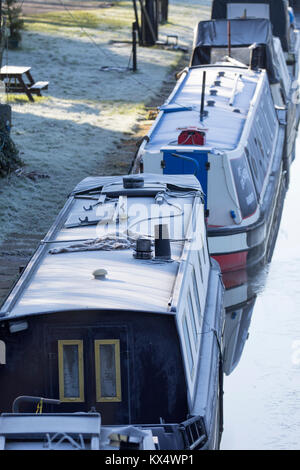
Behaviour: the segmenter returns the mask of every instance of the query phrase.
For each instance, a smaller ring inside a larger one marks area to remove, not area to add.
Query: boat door
[[[205,210],[207,203],[207,172],[209,168],[208,159],[208,153],[196,151],[190,152],[179,150],[178,151],[172,150],[162,150],[163,154],[163,174],[194,174],[200,182],[203,191],[205,196]]]
[[[93,409],[101,413],[101,420],[103,424],[119,424],[130,423],[130,409],[129,396],[127,330],[126,326],[114,325],[104,325],[100,327],[83,327],[71,326],[59,328],[52,328],[47,331],[47,345],[49,361],[49,370],[47,392],[51,398],[59,398],[62,403],[54,410],[58,412],[87,412]]]

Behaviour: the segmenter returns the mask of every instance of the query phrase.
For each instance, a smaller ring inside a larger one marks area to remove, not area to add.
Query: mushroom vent
[[[147,239],[139,238],[141,239],[137,239],[136,244],[136,249],[133,256],[137,259],[151,259],[152,257],[151,240]]]

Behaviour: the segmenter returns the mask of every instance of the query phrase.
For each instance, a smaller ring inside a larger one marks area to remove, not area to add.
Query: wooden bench
[[[41,90],[47,90],[48,88],[49,82],[43,81],[39,81],[37,82],[36,82],[32,85],[29,87],[29,91],[30,89],[31,93],[33,93],[38,94],[36,95],[41,96]]]

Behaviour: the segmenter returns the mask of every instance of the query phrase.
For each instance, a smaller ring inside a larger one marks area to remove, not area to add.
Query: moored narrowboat
[[[193,50],[190,65],[194,66],[224,62],[235,64],[243,64],[252,69],[265,69],[267,72],[274,104],[280,111],[282,115],[281,119],[286,121],[286,127],[284,157],[284,163],[285,171],[289,172],[290,165],[295,157],[295,142],[299,121],[300,108],[299,103],[299,87],[298,80],[300,44],[300,32],[295,29],[295,46],[298,53],[294,55],[293,67],[284,53],[280,39],[273,35],[272,25],[269,19],[261,18],[251,19],[247,17],[238,19],[222,19],[200,22],[195,30]]]
[[[274,247],[287,185],[287,175],[284,157],[286,123],[281,114],[282,110],[275,107],[266,70],[254,70],[242,65],[222,63],[221,64],[191,67],[185,70],[168,100],[160,109],[159,115],[141,146],[135,162],[134,171],[142,171],[161,174],[195,174],[199,180],[205,195],[205,207],[208,230],[209,252],[219,263],[224,274],[239,270],[249,270],[269,260]],[[226,287],[226,276],[222,276]]]
[[[2,448],[56,448],[60,444],[71,447],[73,442],[81,448],[102,448],[177,449],[213,449],[219,447],[222,425],[222,339],[224,325],[223,286],[218,265],[208,254],[202,189],[195,176],[161,176],[145,174],[122,177],[97,177],[84,179],[75,189],[0,310],[0,379],[2,385],[0,391],[0,432]]]

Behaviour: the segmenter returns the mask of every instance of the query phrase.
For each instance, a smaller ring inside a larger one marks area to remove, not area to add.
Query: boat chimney
[[[169,234],[168,225],[166,224],[159,224],[154,227],[155,235],[155,259],[171,260],[171,252]]]
[[[139,259],[151,259],[152,257],[151,240],[149,239],[144,238],[140,238],[136,240],[136,248],[134,254],[133,253],[134,258]]]

